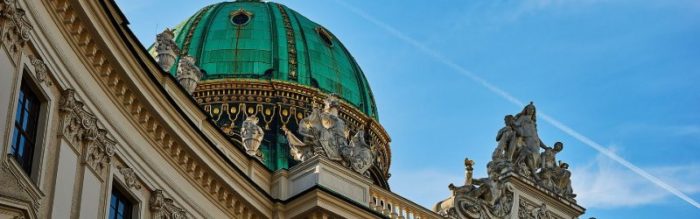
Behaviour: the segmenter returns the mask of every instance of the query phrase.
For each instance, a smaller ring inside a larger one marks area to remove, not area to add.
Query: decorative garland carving
[[[170,198],[166,198],[163,193],[163,190],[158,189],[153,191],[151,197],[149,201],[150,209],[152,213],[152,219],[161,219],[165,218],[170,219],[185,219],[189,218],[187,212],[182,208],[175,206],[174,201]]]
[[[0,0],[0,45],[7,44],[11,52],[16,53],[30,40],[30,32],[33,28],[26,16],[26,11],[21,7],[18,0]]]
[[[79,146],[80,142],[85,142],[85,149],[83,155],[83,162],[87,164],[101,175],[104,168],[110,164],[113,156],[116,151],[116,141],[109,138],[106,130],[98,128],[97,123],[97,118],[90,112],[84,108],[84,104],[76,98],[75,90],[71,89],[67,89],[62,92],[62,96],[59,102],[59,110],[62,116],[61,123],[61,132],[64,137],[75,146]]]
[[[54,84],[53,83],[49,77],[48,74],[47,68],[44,62],[40,59],[32,55],[29,55],[30,62],[34,67],[34,72],[38,81],[41,83],[43,82],[44,83],[48,86],[52,86]]]

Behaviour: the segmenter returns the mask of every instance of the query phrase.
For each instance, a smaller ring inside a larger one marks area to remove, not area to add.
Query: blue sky
[[[291,1],[280,2],[323,25],[343,41],[362,67],[375,94],[381,122],[392,137],[392,162],[390,183],[393,191],[429,208],[449,195],[448,184],[463,182],[463,158],[468,157],[477,162],[476,176],[485,177],[485,166],[495,145],[495,134],[501,128],[503,115],[517,113],[522,109],[469,77],[475,75],[522,101],[534,101],[539,112],[543,112],[674,187],[696,201],[700,200],[700,39],[700,0],[514,0],[480,1],[355,0]],[[574,188],[580,204],[588,208],[585,218],[700,218],[700,209],[673,195],[554,126],[540,119],[538,128],[542,139],[548,144],[558,141],[565,142],[565,150],[557,157],[570,163],[574,174]],[[214,1],[116,0],[131,22],[131,27],[144,44],[149,45],[163,28],[176,25],[200,8]]]

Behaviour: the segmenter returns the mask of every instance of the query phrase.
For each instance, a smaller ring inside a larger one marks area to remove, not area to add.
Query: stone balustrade
[[[372,186],[370,189],[370,200],[369,207],[373,210],[393,219],[418,219],[441,218],[439,215],[411,201],[391,192],[385,190],[376,186]]]

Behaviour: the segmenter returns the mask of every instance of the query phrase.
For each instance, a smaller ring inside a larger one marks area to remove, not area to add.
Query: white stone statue
[[[189,56],[185,56],[180,59],[177,70],[176,78],[180,84],[184,87],[187,92],[191,94],[195,89],[202,76],[200,69],[195,65],[195,61],[193,57]]]
[[[248,154],[255,157],[259,157],[258,151],[261,144],[264,136],[264,132],[262,128],[258,125],[259,119],[257,116],[249,116],[242,122],[241,133],[242,142]]]
[[[179,49],[176,44],[174,40],[174,33],[169,29],[165,29],[164,31],[156,36],[155,49],[156,47],[156,61],[161,67],[166,72],[170,70],[175,62],[178,52],[179,54]]]

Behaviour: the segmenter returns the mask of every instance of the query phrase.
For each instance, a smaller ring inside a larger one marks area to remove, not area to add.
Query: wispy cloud
[[[607,208],[632,207],[660,203],[665,201],[672,195],[668,192],[635,173],[626,169],[607,158],[599,154],[596,158],[586,165],[576,167],[572,169],[573,174],[572,178],[574,190],[578,195],[577,200],[585,206],[593,208]],[[663,179],[685,194],[695,194],[700,193],[700,164],[686,164],[688,165],[655,167],[646,168],[650,173]]]

